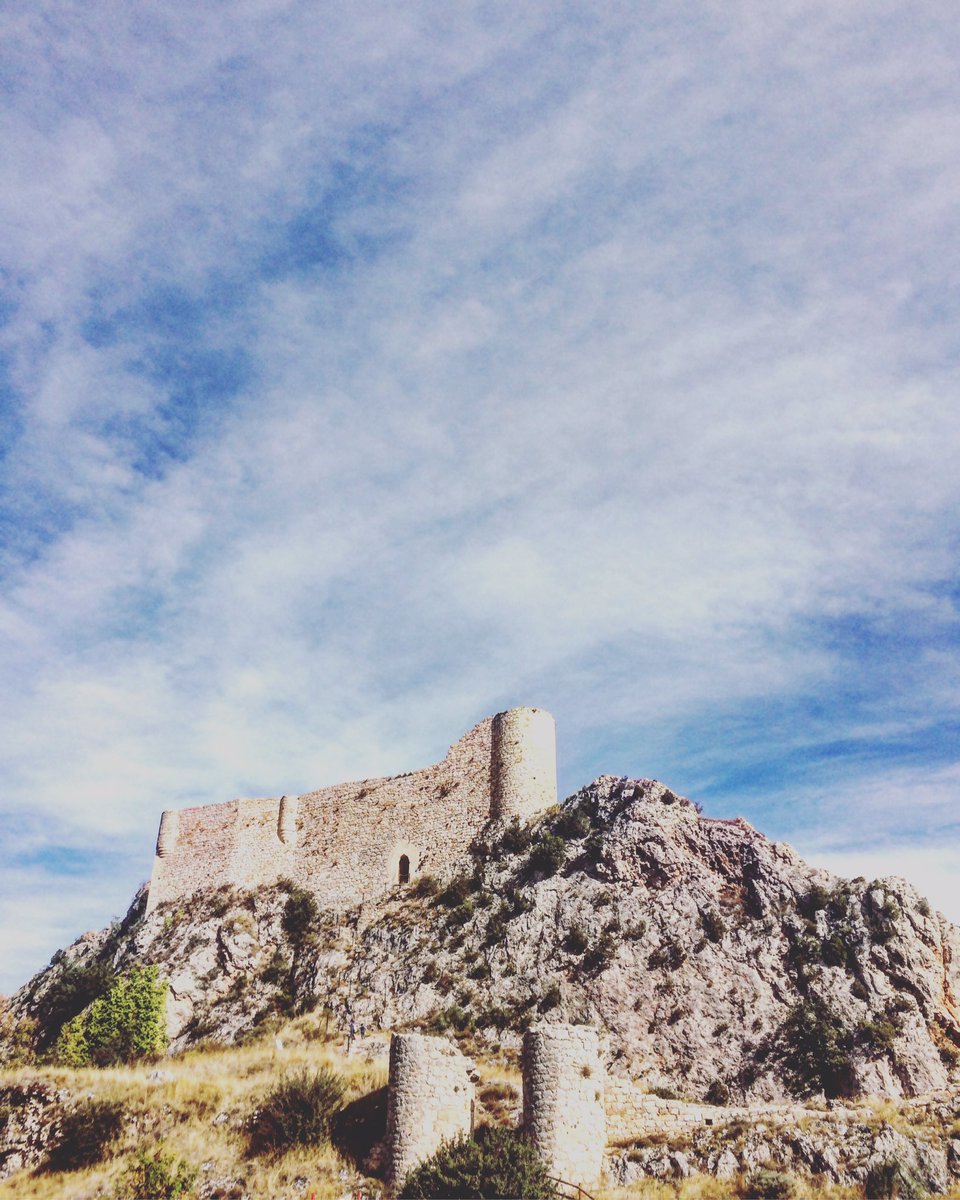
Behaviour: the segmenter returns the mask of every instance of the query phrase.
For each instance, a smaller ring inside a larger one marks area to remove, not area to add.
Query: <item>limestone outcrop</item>
[[[144,913],[135,906],[122,926],[87,937],[64,952],[12,999],[15,1013],[37,1018],[49,1044],[64,980],[155,961],[170,982],[169,1029],[174,1049],[211,1036],[229,1042],[277,1014],[317,1006],[333,1029],[355,1022],[468,1036],[519,1055],[522,1031],[536,1021],[590,1023],[607,1030],[604,1052],[610,1077],[696,1100],[723,1098],[733,1103],[869,1093],[906,1098],[956,1087],[960,1054],[960,931],[931,909],[915,887],[899,879],[844,881],[804,863],[789,846],[772,843],[742,820],[714,821],[658,782],[603,777],[530,824],[499,822],[475,842],[460,874],[436,893],[423,878],[365,906],[320,909],[307,932],[292,933],[286,914],[296,889],[287,882],[251,891],[226,887]]]

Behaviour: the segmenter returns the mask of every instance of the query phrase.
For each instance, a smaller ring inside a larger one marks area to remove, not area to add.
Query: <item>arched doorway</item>
[[[398,871],[398,881],[400,885],[409,884],[410,874],[410,861],[408,855],[404,854],[400,856]]]

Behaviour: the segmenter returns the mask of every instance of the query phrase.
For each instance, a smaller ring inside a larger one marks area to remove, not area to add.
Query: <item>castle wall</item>
[[[566,1024],[543,1024],[527,1030],[523,1045],[523,1096],[524,1128],[554,1176],[588,1189],[599,1183],[607,1138],[604,1102],[605,1071],[600,1056],[599,1035],[595,1028]]]
[[[409,858],[411,880],[423,873],[451,875],[465,866],[470,842],[490,818],[494,718],[487,718],[458,741],[441,763],[406,775],[334,785],[297,797],[243,800],[164,813],[148,901],[148,911],[162,902],[226,884],[251,888],[286,877],[315,893],[321,905],[348,906],[382,894],[397,886],[400,855]]]
[[[445,1039],[416,1034],[395,1034],[391,1040],[386,1138],[389,1158],[389,1183],[394,1186],[401,1184],[409,1171],[434,1153],[442,1142],[463,1133],[472,1133],[474,1110],[474,1085],[470,1077],[473,1064]]]

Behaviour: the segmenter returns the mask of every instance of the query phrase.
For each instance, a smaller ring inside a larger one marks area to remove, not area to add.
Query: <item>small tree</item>
[[[265,1097],[247,1125],[251,1153],[281,1153],[295,1146],[321,1145],[329,1141],[332,1123],[342,1106],[346,1081],[338,1074],[323,1067],[312,1074],[306,1068],[289,1076],[282,1077],[277,1086]]]
[[[544,1164],[529,1141],[516,1131],[498,1126],[479,1126],[473,1139],[464,1135],[443,1144],[435,1154],[408,1174],[398,1196],[410,1200],[458,1200],[462,1198],[512,1197],[521,1200],[557,1197],[557,1192]]]
[[[120,1178],[115,1195],[120,1200],[177,1200],[191,1193],[198,1171],[183,1160],[179,1160],[173,1155],[164,1155],[161,1146],[151,1153],[142,1150],[137,1153]]]
[[[549,833],[545,833],[534,846],[528,861],[528,868],[531,873],[549,876],[555,875],[566,862],[566,843],[562,837]]]
[[[82,1012],[62,1027],[55,1048],[55,1058],[66,1065],[77,1067],[91,1064],[103,1066],[162,1054],[166,1046],[165,1003],[167,984],[159,979],[158,967],[135,967],[127,974],[114,980],[105,994],[98,997]]]

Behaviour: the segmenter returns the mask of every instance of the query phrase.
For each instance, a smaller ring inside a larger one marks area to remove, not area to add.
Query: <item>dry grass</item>
[[[346,1078],[345,1103],[386,1085],[388,1036],[372,1034],[348,1054],[341,1041],[322,1041],[322,1031],[314,1017],[304,1017],[288,1024],[278,1033],[283,1047],[278,1049],[273,1035],[240,1047],[206,1047],[155,1064],[105,1069],[32,1068],[0,1073],[0,1085],[36,1077],[77,1097],[119,1100],[127,1106],[132,1121],[114,1159],[97,1167],[66,1173],[22,1171],[0,1185],[1,1200],[90,1200],[111,1192],[130,1157],[138,1149],[153,1149],[157,1144],[201,1170],[201,1177],[238,1181],[237,1194],[272,1196],[315,1193],[317,1200],[334,1200],[360,1181],[354,1169],[331,1148],[296,1149],[276,1158],[247,1158],[244,1123],[261,1098],[284,1072],[327,1067]]]

